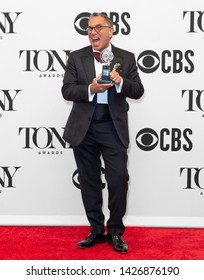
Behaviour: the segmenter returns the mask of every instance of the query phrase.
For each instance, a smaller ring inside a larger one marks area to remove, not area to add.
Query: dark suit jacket
[[[92,54],[92,48],[90,45],[79,50],[74,51],[70,53],[63,82],[62,93],[65,100],[73,101],[73,106],[65,128],[63,138],[72,146],[78,146],[84,138],[90,125],[95,106],[94,102],[89,102],[88,97],[88,85],[92,83],[93,78],[95,77],[94,58]],[[114,58],[111,64],[111,70],[115,63],[120,63],[120,67],[118,71],[123,79],[123,85],[120,93],[116,92],[115,85],[108,90],[108,103],[111,116],[115,127],[120,139],[125,147],[128,147],[129,142],[128,123],[127,113],[129,108],[126,98],[127,97],[134,99],[138,99],[144,94],[144,89],[138,74],[135,58],[134,54],[125,50],[117,48],[112,45],[112,51],[114,55]]]

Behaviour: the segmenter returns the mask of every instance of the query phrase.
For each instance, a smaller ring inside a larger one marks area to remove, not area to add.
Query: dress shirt
[[[108,92],[106,89],[106,91],[98,93],[97,94],[97,103],[104,104],[108,104]],[[97,78],[102,72],[102,66],[106,63],[102,63],[98,62],[94,57],[94,63],[96,75]],[[91,93],[90,90],[90,86],[92,85],[89,85],[88,89],[88,93],[89,101],[92,102],[95,95],[95,93]],[[123,81],[122,77],[121,79],[121,83],[119,85],[115,85],[116,89],[117,92],[120,93],[122,87]],[[108,48],[106,50],[112,51],[111,50],[111,43]],[[95,51],[94,49],[93,51]]]

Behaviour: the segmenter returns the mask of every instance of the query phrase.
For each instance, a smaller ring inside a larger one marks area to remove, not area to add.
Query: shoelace
[[[116,242],[124,243],[124,242],[121,236],[112,236],[113,243],[118,243]]]

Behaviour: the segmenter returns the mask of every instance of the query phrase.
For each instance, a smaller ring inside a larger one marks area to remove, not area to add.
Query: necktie
[[[100,52],[93,52],[93,54],[97,61],[101,63],[103,62],[100,56]]]

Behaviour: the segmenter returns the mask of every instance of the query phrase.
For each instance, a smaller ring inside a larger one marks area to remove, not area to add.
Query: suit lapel
[[[110,65],[111,69],[111,72],[113,68],[116,63],[120,63],[119,71],[119,73],[122,66],[122,62],[123,60],[120,54],[120,53],[117,48],[112,45],[112,51],[114,55],[114,57]],[[109,104],[117,102],[117,98],[115,98],[117,93],[116,92],[115,86],[114,86],[110,88],[109,88],[108,92],[111,94],[108,94],[108,100]]]
[[[93,79],[96,75],[95,73],[94,60],[92,53],[92,51],[90,51],[86,53],[88,54],[86,55],[82,55],[81,58],[82,64],[87,77],[89,83],[91,83]]]
[[[94,77],[96,76],[94,64],[94,60],[91,47],[90,47],[86,53],[81,55],[81,62],[87,77],[88,83],[91,83]],[[112,50],[114,54],[114,58],[110,65],[111,69],[112,70],[115,64],[119,62],[122,67],[122,58],[116,48],[112,45]],[[108,94],[109,102],[112,103],[115,98],[115,87],[111,87],[108,91],[112,92],[110,93],[112,94]]]
[[[96,76],[94,64],[94,59],[92,54],[92,50],[91,46],[90,46],[85,54],[82,54],[81,57],[82,64],[84,69],[89,83],[91,83],[94,77]],[[122,67],[122,58],[117,50],[117,48],[112,45],[112,49],[114,56],[114,58],[110,65],[111,69],[111,71],[116,63],[120,63]]]

